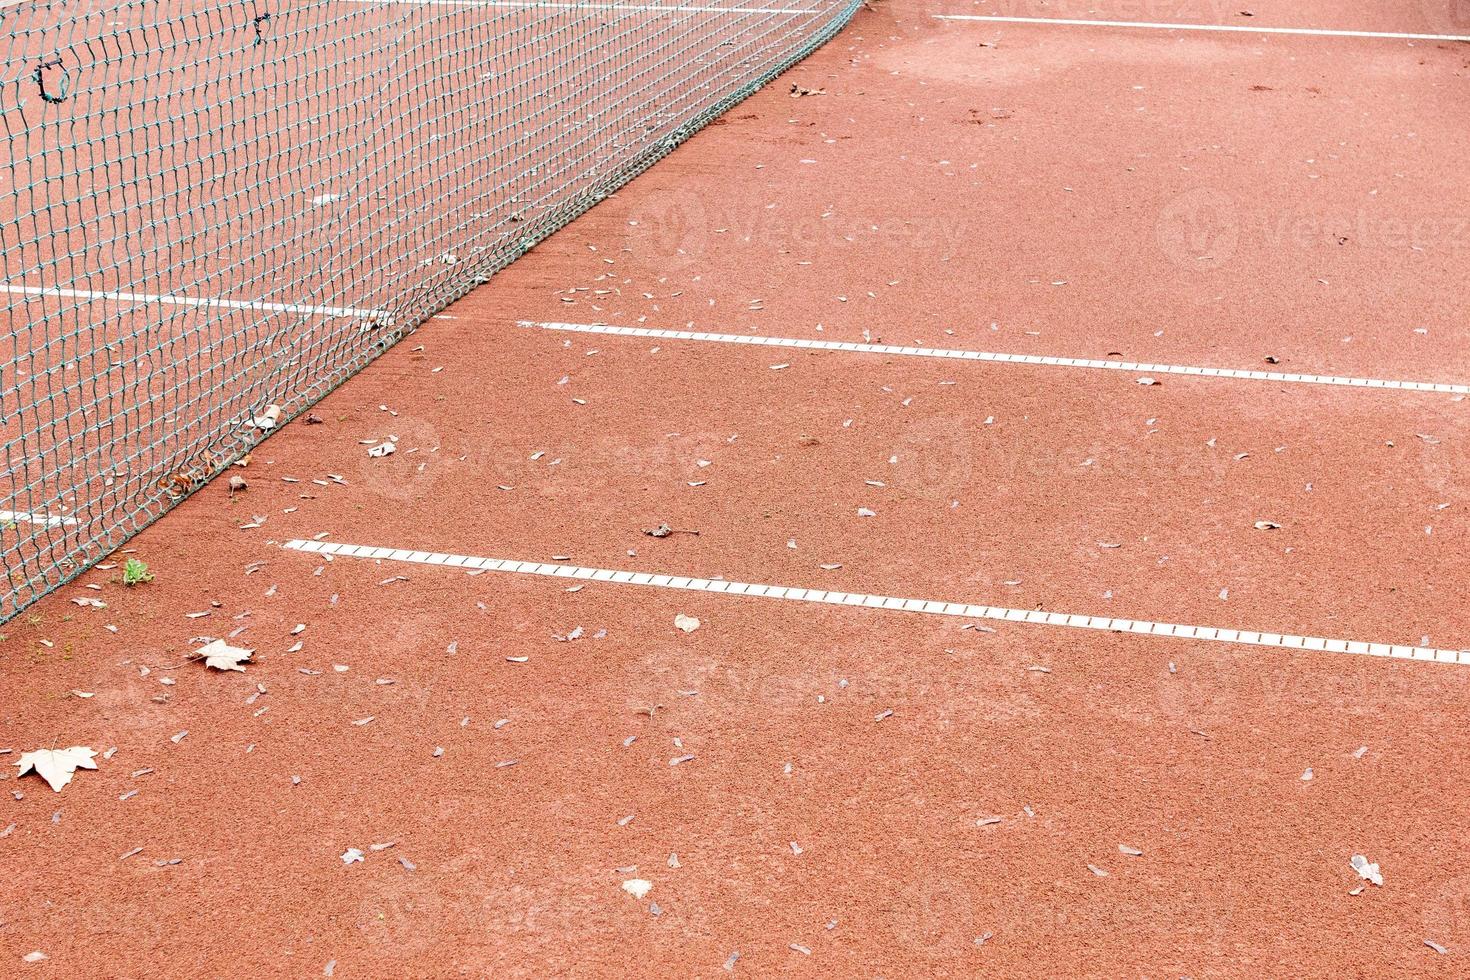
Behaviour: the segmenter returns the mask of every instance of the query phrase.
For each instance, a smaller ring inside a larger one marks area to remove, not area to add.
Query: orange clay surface
[[[532,560],[1458,649],[1470,644],[1470,426],[1463,397],[1173,376],[1143,387],[1129,374],[552,333],[515,322],[553,320],[1247,368],[1463,383],[1470,379],[1469,44],[936,22],[936,5],[880,2],[815,55],[406,341],[255,452],[241,493],[211,485],[88,575],[6,626],[0,660],[0,974],[8,976],[981,976],[1444,976],[1470,975],[1470,667],[1052,628],[650,589],[306,555],[278,547],[295,537]],[[1424,31],[1453,27],[1453,3],[1253,3],[1252,24]],[[1237,7],[1099,7],[955,5],[960,12],[1241,23]],[[21,752],[74,744],[106,753],[59,794],[12,767]],[[201,636],[256,650],[245,674],[213,672],[187,658]],[[157,580],[124,589],[120,561],[145,559]],[[1354,853],[1382,866],[1381,888],[1353,871]],[[366,448],[392,436],[398,452],[370,459]]]

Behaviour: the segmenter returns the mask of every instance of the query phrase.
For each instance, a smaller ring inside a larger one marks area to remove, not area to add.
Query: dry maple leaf
[[[196,651],[196,656],[203,659],[206,666],[219,670],[245,671],[243,662],[251,659],[254,650],[232,647],[221,640],[217,639]]]
[[[22,754],[16,764],[19,768],[18,777],[34,771],[48,782],[54,792],[59,792],[71,781],[76,768],[96,770],[97,766],[93,760],[97,753],[87,746],[73,746],[65,749],[40,749]]]
[[[266,406],[262,413],[253,419],[253,424],[260,429],[268,431],[276,427],[282,414],[279,406],[273,404]]]

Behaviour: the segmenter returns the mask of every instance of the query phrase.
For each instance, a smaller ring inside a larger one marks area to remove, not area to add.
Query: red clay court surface
[[[0,749],[84,744],[111,753],[59,794],[8,767],[0,826],[0,959],[7,974],[199,976],[692,975],[1464,976],[1470,974],[1469,663],[1451,663],[1470,642],[1464,393],[747,345],[518,326],[554,322],[1461,385],[1470,382],[1470,187],[1463,178],[1470,44],[1442,41],[937,20],[935,12],[1240,25],[1239,8],[1009,9],[880,2],[813,56],[404,342],[254,453],[242,494],[213,485],[129,544],[158,580],[125,590],[115,569],[96,569],[8,625],[0,653]],[[364,546],[1006,608],[993,619],[664,588],[308,553],[285,542]],[[1453,4],[1252,3],[1249,25],[1459,35]],[[210,672],[185,658],[202,635],[256,650],[245,674]],[[1187,625],[1185,637],[1035,623],[1044,612]],[[1332,651],[1326,640],[1399,645],[1398,657]],[[1307,637],[1262,646],[1216,629]],[[1382,866],[1381,887],[1354,872],[1355,853]],[[367,445],[392,437],[395,455],[369,459]]]

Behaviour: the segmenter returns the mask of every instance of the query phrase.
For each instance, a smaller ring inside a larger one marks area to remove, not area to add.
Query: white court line
[[[380,3],[425,6],[461,6],[589,11],[680,12],[742,14],[814,15],[823,12],[816,9],[709,6],[694,6],[666,4],[543,2],[536,0],[348,0],[359,3]]]
[[[1461,651],[1165,623],[950,602],[756,584],[724,580],[479,557],[297,539],[286,542],[285,548],[313,554],[416,563],[438,566],[671,589],[870,608],[937,615],[1139,634],[1213,642],[1363,655],[1470,665],[1470,651]]]
[[[675,340],[850,352],[1118,371],[1151,375],[1164,374],[1383,389],[1460,394],[1470,394],[1470,385],[1316,375],[1063,357],[829,341],[810,339],[705,333],[591,324],[519,321],[519,326],[550,330]]]
[[[196,307],[216,307],[236,309],[256,309],[268,311],[312,314],[333,317],[370,319],[384,325],[391,325],[392,314],[384,311],[339,307],[286,304],[204,297],[191,297],[167,294],[151,294],[109,291],[80,290],[57,287],[37,287],[0,284],[0,293],[113,301],[124,303],[155,303]]]
[[[41,513],[23,512],[0,510],[0,522],[12,521],[16,522],[38,524],[50,527],[66,525],[76,525],[80,522],[75,518],[62,516],[52,516]]]
[[[933,14],[933,18],[944,20],[1082,26],[1117,27],[1143,29],[1316,36],[1470,42],[1470,36],[1459,35],[1385,32],[1329,29],[1269,27],[1261,26],[1185,24],[1102,20],[1062,19],[1006,16],[955,14]]]

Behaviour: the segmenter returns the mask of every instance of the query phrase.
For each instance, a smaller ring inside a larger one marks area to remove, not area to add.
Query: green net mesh
[[[0,622],[99,559],[422,322],[654,162],[707,122],[835,33],[853,13],[858,0],[759,0],[764,3],[564,3],[508,0],[65,0],[0,0],[0,142],[0,238],[5,262],[0,294],[7,324],[0,345],[0,554],[9,584],[0,596]]]

